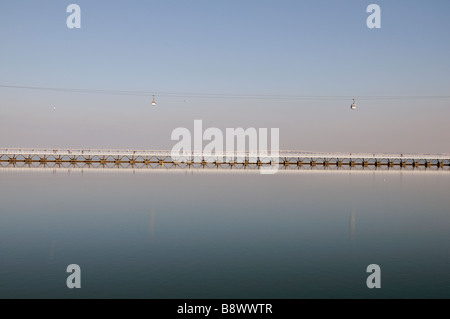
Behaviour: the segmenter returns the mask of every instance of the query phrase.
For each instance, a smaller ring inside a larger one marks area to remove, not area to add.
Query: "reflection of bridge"
[[[274,152],[267,154],[260,152],[230,152],[209,154],[198,152],[183,153],[177,156],[173,156],[171,151],[110,150],[55,149],[0,149],[0,166],[5,167],[9,166],[20,167],[110,167],[155,168],[160,166],[187,168],[225,167],[234,168],[257,168],[277,164],[285,168],[308,166],[340,167],[344,166],[353,167],[357,166],[364,167],[412,167],[441,168],[450,166],[450,155],[406,154],[379,154],[357,153],[328,153],[289,151]]]

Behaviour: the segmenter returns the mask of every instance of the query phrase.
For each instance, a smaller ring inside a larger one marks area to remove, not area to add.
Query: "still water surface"
[[[267,175],[252,173],[121,172],[29,170],[2,169],[0,175],[0,298],[374,298],[450,298],[450,175],[448,171],[355,171],[343,170],[327,172],[317,171]],[[82,289],[69,290],[66,286],[68,264],[80,264]],[[381,289],[368,289],[366,267],[375,263],[381,266]]]

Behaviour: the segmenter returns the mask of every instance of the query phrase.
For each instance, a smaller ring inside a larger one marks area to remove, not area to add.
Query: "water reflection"
[[[350,215],[350,237],[351,241],[354,241],[355,235],[355,209],[352,207]]]
[[[154,206],[151,210],[150,223],[150,240],[151,244],[153,242],[154,234],[155,217],[155,209]]]
[[[450,185],[450,174],[444,171],[387,171],[325,170],[283,171],[271,176],[229,170],[225,172],[185,170],[135,170],[90,170],[40,170],[0,169],[0,191],[2,202],[0,213],[0,297],[74,297],[65,287],[67,265],[74,263],[82,265],[85,285],[78,296],[104,298],[278,298],[374,297],[374,292],[365,288],[365,267],[372,263],[383,264],[386,284],[376,297],[427,297],[450,298],[450,274],[450,222],[448,189]],[[358,212],[358,238],[356,238],[356,212]]]

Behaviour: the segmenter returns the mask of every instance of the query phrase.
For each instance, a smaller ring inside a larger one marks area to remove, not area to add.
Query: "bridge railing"
[[[333,152],[311,152],[291,150],[283,150],[278,152],[264,151],[230,152],[214,152],[210,153],[204,152],[184,152],[174,153],[169,150],[142,150],[110,149],[73,149],[23,148],[0,148],[0,155],[17,155],[30,156],[34,155],[43,156],[117,156],[167,157],[171,157],[175,155],[179,157],[192,157],[227,158],[237,158],[235,157],[250,158],[280,159],[287,158],[322,159],[375,159],[380,160],[384,159],[395,160],[450,160],[450,154],[410,154],[388,153],[355,153]]]

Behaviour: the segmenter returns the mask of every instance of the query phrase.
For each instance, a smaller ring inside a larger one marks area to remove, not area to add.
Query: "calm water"
[[[366,171],[306,172],[265,176],[255,173],[151,173],[76,171],[43,171],[3,169],[0,174],[0,298],[77,298],[81,297],[118,298],[357,298],[385,297],[406,298],[450,297],[450,172]],[[70,290],[66,287],[66,266],[74,263],[80,265],[82,273],[82,289]],[[373,263],[380,265],[382,289],[369,290],[366,285],[366,267]]]

